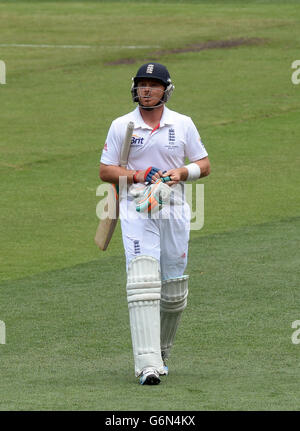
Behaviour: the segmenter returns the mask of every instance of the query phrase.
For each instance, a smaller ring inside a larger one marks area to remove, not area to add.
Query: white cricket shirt
[[[122,143],[124,139],[127,125],[131,120],[134,124],[134,128],[129,155],[127,168],[131,170],[145,169],[151,166],[155,167],[163,171],[184,166],[186,157],[192,162],[206,157],[208,154],[202,142],[196,127],[191,118],[171,110],[164,106],[163,114],[158,128],[152,132],[152,128],[144,122],[138,107],[133,111],[114,120],[110,127],[100,161],[105,165],[120,165],[120,156]]]

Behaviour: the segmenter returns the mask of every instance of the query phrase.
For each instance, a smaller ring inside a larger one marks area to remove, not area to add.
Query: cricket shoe
[[[160,373],[160,375],[164,375],[167,376],[169,372],[168,370],[168,366],[166,365],[166,361],[165,356],[166,358],[165,351],[161,351],[161,354],[163,362],[164,367],[164,371]]]
[[[159,373],[155,369],[151,368],[146,368],[142,373],[142,374],[140,378],[140,384],[143,385],[156,385],[160,383]]]
[[[167,376],[169,372],[168,370],[168,366],[164,363],[164,371],[158,374],[162,375]]]

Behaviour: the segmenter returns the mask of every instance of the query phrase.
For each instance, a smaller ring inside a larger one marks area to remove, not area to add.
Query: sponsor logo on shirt
[[[104,149],[106,151],[108,151],[108,146],[107,142],[105,142]]]
[[[143,145],[144,143],[144,138],[142,137],[137,136],[139,135],[132,135],[131,144],[132,146],[136,146]]]

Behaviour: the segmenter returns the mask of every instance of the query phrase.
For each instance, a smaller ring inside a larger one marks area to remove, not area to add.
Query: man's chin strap
[[[139,103],[140,108],[148,111],[151,111],[165,104],[164,103],[161,99],[156,105],[151,107],[147,107]]]

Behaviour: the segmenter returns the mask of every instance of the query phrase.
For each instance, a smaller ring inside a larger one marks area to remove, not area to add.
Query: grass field
[[[291,63],[300,57],[300,4],[296,1],[86,1],[0,1],[0,59],[6,62],[6,85],[0,85],[0,188],[1,193],[0,318],[6,325],[6,345],[0,345],[0,410],[299,410],[300,346],[292,344],[292,322],[300,318],[300,246],[300,152],[298,142],[300,134],[300,86],[291,83]],[[189,301],[169,364],[170,374],[158,387],[140,387],[134,376],[125,285],[125,264],[119,227],[107,251],[100,254],[92,240],[98,223],[96,216],[99,159],[109,125],[113,119],[133,109],[130,94],[131,78],[144,60],[157,60],[167,65],[176,88],[168,107],[193,117],[208,151],[212,167],[212,174],[202,182],[205,186],[205,225],[201,231],[192,231],[187,272],[191,276]]]

